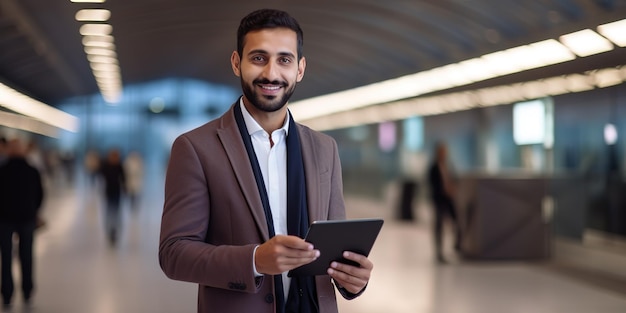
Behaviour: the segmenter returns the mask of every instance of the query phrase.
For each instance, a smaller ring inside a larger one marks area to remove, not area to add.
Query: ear
[[[306,66],[306,61],[305,57],[302,57],[298,63],[298,71],[297,80],[295,81],[299,82],[302,81],[304,74]]]
[[[239,55],[237,51],[233,51],[232,55],[231,56],[231,66],[233,71],[236,76],[240,77],[241,75],[240,67],[241,63],[241,60]]]

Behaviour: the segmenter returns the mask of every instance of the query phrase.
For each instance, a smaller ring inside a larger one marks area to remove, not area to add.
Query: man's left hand
[[[373,269],[373,263],[365,256],[355,253],[346,251],[342,254],[344,258],[358,263],[360,267],[350,265],[334,261],[331,265],[327,272],[335,281],[338,284],[349,292],[357,295],[367,284],[370,278],[371,273]]]

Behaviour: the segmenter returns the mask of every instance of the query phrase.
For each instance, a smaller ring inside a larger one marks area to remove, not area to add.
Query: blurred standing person
[[[98,153],[94,150],[90,150],[85,154],[84,164],[86,172],[89,177],[90,183],[92,187],[95,185],[100,165],[100,157]]]
[[[121,225],[121,216],[120,207],[121,199],[125,186],[125,172],[122,165],[120,153],[118,149],[111,149],[107,154],[106,158],[100,166],[100,173],[103,179],[104,185],[105,211],[105,230],[111,245],[116,245]]]
[[[62,184],[61,175],[62,174],[61,167],[61,162],[59,154],[56,149],[52,148],[53,149],[46,150],[44,154],[44,161],[46,170],[45,174],[49,183],[56,184]]]
[[[443,239],[444,223],[447,218],[451,220],[456,235],[455,242],[455,250],[460,251],[461,231],[457,216],[454,200],[455,192],[455,179],[451,170],[448,158],[448,149],[444,142],[438,142],[435,147],[434,157],[429,169],[429,179],[431,190],[431,195],[435,213],[434,220],[434,240],[436,257],[438,262],[442,263],[446,262],[443,252]]]
[[[0,251],[2,263],[1,268],[1,291],[5,308],[10,306],[14,288],[12,269],[13,235],[17,234],[19,241],[18,251],[21,268],[21,282],[24,302],[29,303],[34,289],[33,268],[33,255],[32,250],[34,238],[34,232],[37,226],[38,215],[43,199],[44,193],[40,172],[26,161],[26,146],[18,139],[13,139],[8,142],[7,152],[8,160],[0,166],[0,198],[2,202],[0,209]]]
[[[141,155],[136,151],[132,151],[126,158],[124,162],[124,168],[126,176],[126,191],[129,198],[130,202],[131,209],[137,209],[138,207],[140,194],[143,187],[143,161]]]

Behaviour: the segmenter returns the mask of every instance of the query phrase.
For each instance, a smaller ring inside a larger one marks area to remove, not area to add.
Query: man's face
[[[275,28],[249,32],[245,37],[242,56],[234,52],[231,61],[235,74],[240,77],[244,98],[257,109],[264,112],[274,112],[284,107],[295,90],[296,83],[301,81],[304,74],[305,62],[304,57],[298,62],[297,55],[297,37],[294,31],[284,28]]]

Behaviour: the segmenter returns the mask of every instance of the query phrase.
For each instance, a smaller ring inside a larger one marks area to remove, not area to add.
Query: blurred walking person
[[[141,155],[136,151],[132,151],[126,158],[124,162],[124,168],[126,176],[126,191],[130,201],[130,205],[131,209],[136,210],[139,204],[139,199],[143,185],[143,161]]]
[[[429,169],[429,178],[432,200],[435,211],[434,226],[434,236],[435,250],[437,261],[441,263],[446,263],[443,252],[443,239],[444,223],[447,217],[450,219],[453,225],[455,233],[455,250],[460,251],[461,232],[460,225],[458,221],[454,200],[455,192],[455,184],[454,177],[448,161],[448,151],[447,146],[441,142],[436,144],[434,157]]]
[[[33,268],[33,251],[34,232],[37,226],[38,215],[43,199],[44,194],[40,172],[26,161],[26,146],[18,139],[13,139],[8,142],[7,150],[8,160],[0,166],[0,197],[2,204],[0,208],[0,235],[1,273],[2,277],[0,289],[3,299],[4,308],[10,307],[14,288],[12,269],[13,237],[16,233],[19,240],[19,258],[21,270],[21,284],[23,295],[23,299],[28,305],[34,289]]]
[[[120,207],[121,199],[125,184],[125,173],[122,165],[120,152],[116,149],[110,149],[106,157],[100,168],[100,173],[102,176],[104,184],[105,212],[105,230],[111,245],[116,245],[121,225],[121,216]]]

